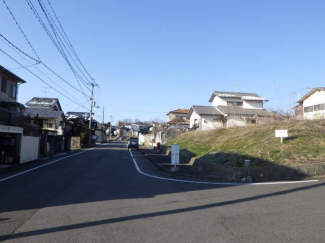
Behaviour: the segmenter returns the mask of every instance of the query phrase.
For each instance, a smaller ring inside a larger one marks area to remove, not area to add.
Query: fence
[[[18,126],[22,127],[24,124],[24,115],[21,113],[16,112],[8,110],[1,108],[0,109],[0,125],[14,126]]]

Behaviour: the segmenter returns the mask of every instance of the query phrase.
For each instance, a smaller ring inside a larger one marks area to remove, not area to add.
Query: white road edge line
[[[186,183],[204,184],[219,185],[268,185],[287,184],[307,183],[316,182],[320,181],[318,180],[314,180],[296,181],[291,181],[275,182],[271,182],[251,183],[237,183],[217,182],[210,182],[198,181],[194,181],[175,179],[162,177],[150,175],[143,172],[142,172],[137,163],[130,149],[129,152],[133,160],[136,170],[141,174],[145,176],[157,179],[164,180],[179,182]]]
[[[0,178],[0,182],[2,182],[10,179],[27,173],[38,169],[49,165],[57,162],[70,157],[78,155],[91,150],[95,148],[90,148],[92,149],[88,149],[78,153],[70,155],[66,157],[58,159],[54,161],[44,164],[28,170],[22,172],[5,178],[1,179]]]

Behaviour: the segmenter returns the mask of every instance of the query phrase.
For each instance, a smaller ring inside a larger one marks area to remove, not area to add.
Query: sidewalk
[[[188,162],[189,161],[185,162],[180,158],[180,163],[181,164],[177,165],[178,171],[171,171],[171,168],[175,166],[171,164],[171,156],[164,153],[156,150],[152,148],[145,147],[141,147],[139,151],[164,173],[168,173],[170,175],[192,178],[197,179],[219,181],[229,181],[229,179],[224,177],[220,174],[203,172],[198,169],[197,167],[189,165]]]

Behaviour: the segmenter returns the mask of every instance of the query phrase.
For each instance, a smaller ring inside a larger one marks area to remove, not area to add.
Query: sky
[[[272,1],[253,0],[93,0],[40,0],[50,10],[49,1],[73,47],[86,70],[99,86],[94,87],[95,118],[101,121],[104,108],[104,122],[131,119],[167,121],[167,113],[172,110],[189,108],[193,105],[210,105],[209,98],[214,91],[247,92],[255,93],[270,100],[263,105],[268,110],[289,111],[296,105],[296,101],[315,87],[325,86],[325,14],[325,1],[276,0]],[[33,97],[42,97],[59,98],[64,111],[89,111],[89,97],[85,97],[72,71],[47,34],[27,3],[31,2],[49,29],[38,0],[2,0],[0,4],[1,35],[30,56],[36,58],[36,53],[40,60],[58,74],[62,79],[58,78],[41,64],[28,66],[37,62],[20,55],[2,38],[0,38],[0,64],[28,82],[19,87],[18,102],[25,103]],[[8,10],[6,3],[35,51],[33,51]],[[81,85],[84,93],[90,97],[90,85]],[[90,78],[79,63],[78,66],[84,75],[86,84]],[[29,70],[38,76],[31,74]],[[71,85],[66,84],[63,79]]]

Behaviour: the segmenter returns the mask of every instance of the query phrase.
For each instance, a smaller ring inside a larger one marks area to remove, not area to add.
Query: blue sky
[[[180,108],[189,108],[193,105],[211,105],[208,101],[213,91],[217,90],[226,91],[253,92],[269,99],[264,108],[275,110],[287,110],[294,106],[297,99],[307,93],[312,87],[325,86],[325,44],[325,1],[265,1],[171,0],[117,0],[113,1],[87,0],[52,0],[51,3],[73,46],[89,73],[94,77],[100,88],[95,87],[95,102],[101,108],[95,109],[97,119],[101,119],[102,110],[105,106],[105,121],[109,121],[111,114],[115,122],[126,118],[145,120],[157,119],[166,120],[166,112]],[[56,49],[29,7],[26,1],[18,0],[5,0],[42,61],[75,87],[80,88],[70,69]],[[64,111],[86,111],[81,106],[88,107],[86,98],[53,75],[40,65],[28,67],[51,85],[75,100],[77,104],[73,103],[37,79],[24,69],[11,70],[28,82],[19,89],[19,102],[24,103],[33,97],[43,97],[47,90],[46,96],[59,98]],[[32,56],[35,56],[2,1],[0,4],[1,34]],[[25,65],[30,65],[4,43],[0,40],[0,48]],[[0,64],[8,68],[16,68],[20,66],[0,52]],[[54,83],[38,71],[35,66],[51,78]],[[39,11],[38,1],[30,0]],[[47,0],[42,1],[47,5]]]

